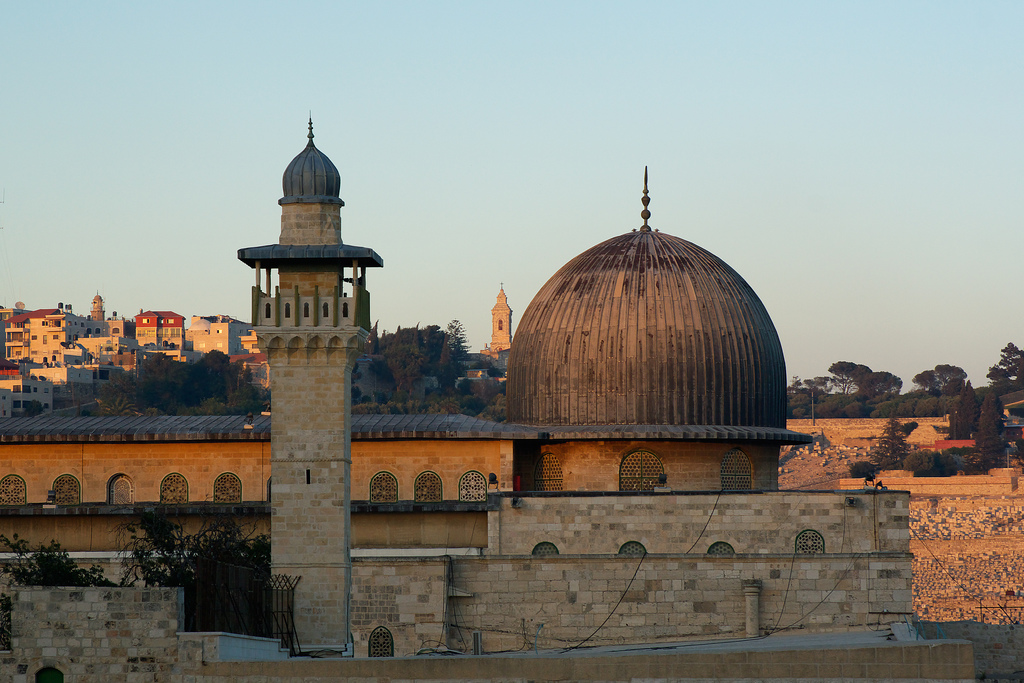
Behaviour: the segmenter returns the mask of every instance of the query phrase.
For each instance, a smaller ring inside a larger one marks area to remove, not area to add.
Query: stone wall
[[[12,674],[12,683],[29,683],[35,680],[35,673],[44,667],[55,667],[63,672],[66,680],[78,683],[96,683],[169,680],[178,656],[177,630],[182,621],[182,589],[85,588],[77,589],[29,587],[16,589],[12,613],[12,650],[9,657],[3,655],[3,669]]]
[[[826,552],[909,552],[909,533],[907,525],[909,498],[905,492],[874,492],[865,493],[791,492],[654,493],[646,495],[609,495],[537,494],[501,498],[501,509],[490,513],[488,554],[530,554],[538,542],[552,542],[562,554],[614,554],[628,541],[640,542],[649,553],[704,553],[714,541],[728,542],[737,553],[792,553],[797,534],[809,528],[822,534]]]
[[[888,420],[884,418],[864,418],[860,419],[818,419],[813,422],[809,419],[795,419],[787,420],[787,429],[813,435],[823,434],[831,445],[862,446],[870,446],[881,435]],[[934,417],[900,418],[901,422],[917,422],[918,426],[908,437],[909,443],[920,448],[932,448],[935,441],[945,439],[947,435],[948,423],[946,417]]]
[[[922,622],[925,636],[931,639],[940,638],[970,640],[973,645],[976,673],[988,680],[1000,678],[1000,674],[1008,674],[1012,675],[1020,670],[1024,661],[1024,629],[1010,624],[988,624],[971,621],[942,622]],[[1014,679],[1019,680],[1018,674]]]
[[[1017,491],[1020,470],[1011,468],[1001,468],[988,471],[986,475],[963,475],[948,477],[914,477],[911,472],[900,470],[879,472],[875,477],[889,489],[909,491],[914,496],[954,497],[963,496],[1003,496]],[[864,488],[864,479],[841,478],[838,487],[847,491]]]

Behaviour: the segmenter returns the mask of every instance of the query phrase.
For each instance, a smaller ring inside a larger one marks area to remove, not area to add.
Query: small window
[[[290,318],[291,316],[291,310],[290,303],[286,302],[284,308],[284,317],[286,318]]]
[[[214,503],[240,503],[242,499],[242,489],[240,479],[233,473],[228,472],[222,474],[217,477],[214,483]]]
[[[503,321],[499,319],[498,321],[498,325],[497,329],[500,331],[504,330],[503,329]]]
[[[369,492],[369,501],[372,503],[393,503],[398,501],[398,486],[396,477],[389,472],[378,472],[371,478]]]
[[[308,302],[303,304],[303,317],[307,318],[310,317],[310,309],[309,304]]]
[[[558,459],[555,455],[548,453],[542,455],[541,459],[538,461],[534,471],[534,490],[541,491],[559,491],[563,490],[562,468]]]
[[[636,541],[628,541],[620,547],[617,554],[620,556],[635,557],[641,557],[647,554],[646,548],[640,543]]]
[[[347,302],[342,304],[342,317],[346,319],[349,315],[348,310],[348,304]]]
[[[795,552],[798,554],[820,554],[825,552],[823,538],[820,533],[814,530],[804,530],[797,535],[795,542]]]
[[[371,633],[368,640],[368,657],[394,657],[394,641],[391,632],[386,628],[381,626],[374,629]]]
[[[708,548],[707,553],[709,555],[734,555],[736,550],[727,542],[718,541],[714,543]]]
[[[27,493],[25,481],[20,476],[11,474],[0,479],[0,505],[25,505],[27,501]]]
[[[531,554],[535,556],[551,556],[558,555],[559,551],[556,545],[550,542],[541,542],[534,547]]]
[[[164,477],[161,483],[160,490],[160,503],[165,504],[184,504],[188,502],[188,486],[187,481],[184,476],[178,473],[171,473]]]
[[[329,317],[329,307],[328,303],[323,303],[322,306],[322,317],[325,319]]]
[[[265,307],[265,312],[264,317],[269,320],[271,317],[272,313],[271,304],[266,302]]]
[[[118,474],[110,479],[108,485],[108,504],[113,505],[129,505],[134,503],[134,489],[133,484],[130,478],[123,474]]]
[[[722,490],[749,490],[753,488],[752,479],[752,467],[750,459],[743,451],[733,448],[723,456],[720,469],[720,480]]]
[[[486,500],[487,488],[487,479],[479,472],[475,471],[471,471],[466,473],[461,477],[459,485],[459,501],[482,501]]]
[[[426,471],[417,476],[414,485],[414,500],[417,502],[439,502],[443,500],[442,480],[435,472]]]
[[[53,489],[55,493],[55,501],[57,505],[68,506],[80,504],[81,495],[79,482],[73,475],[65,474],[56,478],[53,484]]]

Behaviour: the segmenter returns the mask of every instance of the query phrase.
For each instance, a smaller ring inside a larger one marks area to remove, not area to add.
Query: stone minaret
[[[497,352],[510,349],[512,341],[511,331],[512,321],[512,310],[507,303],[507,299],[502,286],[497,297],[496,305],[492,309],[492,336],[489,349],[493,352]]]
[[[283,176],[282,219],[279,244],[241,249],[238,257],[257,271],[252,295],[253,323],[260,348],[269,357],[272,404],[271,467],[271,535],[273,572],[301,577],[295,592],[295,625],[301,645],[327,647],[349,644],[349,598],[351,590],[350,527],[350,405],[352,368],[369,330],[369,295],[365,287],[366,267],[382,267],[382,259],[371,249],[346,245],[341,240],[340,209],[340,175],[332,162],[314,146],[311,121],[306,148],[290,163]],[[273,270],[277,271],[278,283],[271,291]],[[266,278],[261,287],[261,270]]]
[[[102,298],[97,292],[92,301],[92,305],[90,315],[90,319],[93,321],[104,321],[105,319],[104,303]]]

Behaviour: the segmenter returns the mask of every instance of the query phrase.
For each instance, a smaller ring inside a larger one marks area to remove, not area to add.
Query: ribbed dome
[[[307,146],[290,162],[283,175],[283,196],[279,203],[320,203],[345,205],[340,198],[341,176],[334,164],[328,157],[315,147],[313,140],[312,124],[310,120]]]
[[[607,240],[569,261],[543,286],[524,313],[514,339],[508,366],[508,421],[536,425],[658,424],[784,427],[785,365],[779,337],[763,304],[742,277],[720,259],[690,242],[659,232],[640,230]]]

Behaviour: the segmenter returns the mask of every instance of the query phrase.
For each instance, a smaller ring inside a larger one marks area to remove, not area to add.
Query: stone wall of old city
[[[106,683],[110,681],[140,681],[169,680],[178,657],[178,639],[176,635],[182,620],[182,589],[86,588],[77,589],[30,587],[15,590],[12,614],[12,648],[9,654],[0,654],[0,668],[10,675],[12,683],[30,683],[41,668],[54,667],[63,672],[66,680],[82,683]]]
[[[829,444],[836,446],[842,445],[854,447],[858,446],[862,447],[871,446],[882,433],[888,420],[884,418],[864,418],[860,419],[818,419],[814,421],[807,419],[795,419],[787,420],[787,429],[815,436],[823,435]],[[945,439],[947,435],[948,423],[946,417],[918,417],[901,419],[901,422],[917,422],[918,426],[908,437],[909,443],[920,448],[932,448],[935,441]]]

